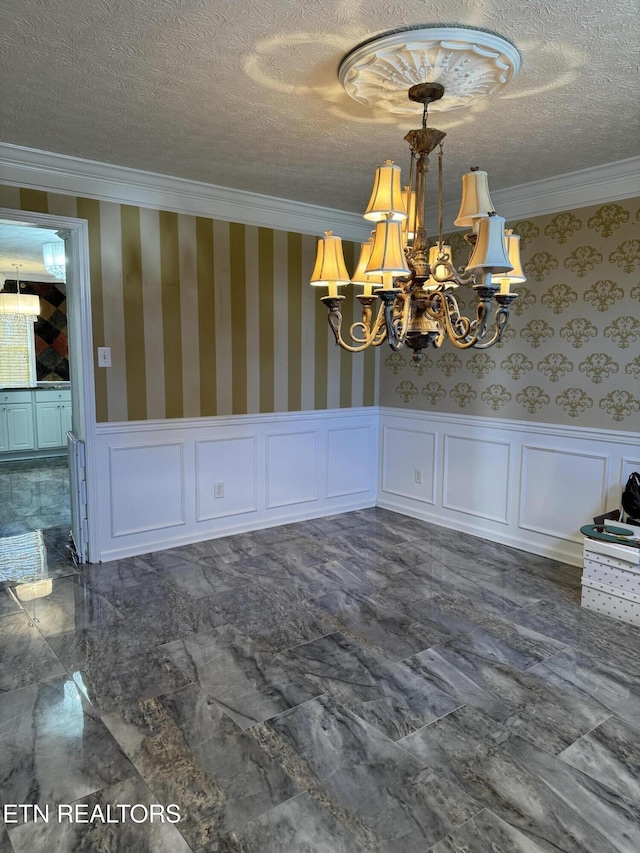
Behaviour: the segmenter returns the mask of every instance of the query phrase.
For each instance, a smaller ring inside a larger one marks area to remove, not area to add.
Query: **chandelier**
[[[0,293],[0,316],[23,316],[30,317],[34,322],[37,318],[40,310],[40,302],[37,294],[30,294],[22,293],[20,289],[19,274],[20,264],[14,264],[16,271],[16,292],[7,292],[3,289]]]
[[[43,264],[48,273],[54,277],[62,281],[66,281],[65,241],[57,241],[51,243],[43,244],[42,248],[43,254]]]
[[[446,133],[428,125],[429,106],[443,110],[469,106],[475,99],[493,94],[509,82],[519,69],[520,55],[511,43],[490,33],[454,28],[425,28],[415,31],[393,33],[365,43],[346,56],[339,69],[340,81],[347,92],[359,102],[401,115],[415,112],[415,104],[422,105],[422,126],[404,135],[411,152],[409,182],[403,189],[400,168],[390,159],[377,169],[369,204],[362,216],[376,227],[368,241],[362,244],[358,265],[351,278],[345,267],[341,238],[328,231],[319,240],[311,285],[328,287],[328,294],[320,299],[328,309],[328,320],[338,345],[354,353],[387,341],[394,351],[406,345],[412,349],[414,361],[421,361],[425,347],[439,347],[447,338],[455,347],[487,349],[500,341],[509,319],[509,306],[518,297],[509,287],[525,281],[519,255],[519,237],[505,228],[505,220],[496,213],[489,194],[487,173],[474,166],[462,178],[462,202],[454,224],[471,229],[465,236],[471,254],[465,266],[455,269],[451,248],[443,240],[443,143]],[[425,195],[429,155],[437,149],[437,239],[430,245],[427,237]],[[357,298],[362,307],[362,319],[349,327],[349,341],[343,338],[340,286],[350,283],[364,288]],[[468,318],[461,314],[455,291],[461,284],[472,288],[476,295],[475,314]]]

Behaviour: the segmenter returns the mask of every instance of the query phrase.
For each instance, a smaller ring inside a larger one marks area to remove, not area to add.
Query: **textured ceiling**
[[[445,131],[445,194],[458,195],[459,175],[475,164],[489,171],[492,190],[632,157],[637,154],[638,120],[636,93],[639,26],[636,0],[433,0],[315,0],[311,3],[288,0],[3,0],[3,24],[0,30],[0,141],[358,212],[366,205],[374,169],[388,156],[405,166],[408,157],[402,135],[416,123],[358,105],[339,86],[337,74],[341,58],[360,42],[391,29],[429,24],[474,26],[496,32],[513,42],[522,54],[522,69],[504,93],[464,110],[434,116],[433,124]]]

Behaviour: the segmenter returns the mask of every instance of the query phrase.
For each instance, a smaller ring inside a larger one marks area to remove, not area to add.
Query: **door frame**
[[[65,232],[67,251],[67,310],[72,409],[72,426],[74,434],[85,444],[88,532],[88,562],[99,562],[97,515],[96,436],[95,392],[89,251],[88,221],[82,219],[8,208],[0,208],[0,219],[15,221],[38,227]]]

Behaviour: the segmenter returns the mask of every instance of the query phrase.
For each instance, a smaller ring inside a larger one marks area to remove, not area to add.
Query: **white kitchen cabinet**
[[[32,395],[30,391],[9,391],[0,392],[0,451],[20,451],[34,449],[35,445],[34,439]]]
[[[72,408],[70,402],[65,402],[61,404],[61,417],[62,439],[62,443],[66,445],[67,439],[67,432],[72,430]]]
[[[53,389],[51,390],[35,390],[36,429],[38,449],[50,449],[66,445],[66,431],[71,428],[71,413],[70,390],[65,389],[59,390]]]

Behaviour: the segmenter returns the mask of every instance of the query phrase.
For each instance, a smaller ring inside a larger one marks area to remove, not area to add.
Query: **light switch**
[[[98,347],[98,365],[101,367],[111,367],[111,347]]]

